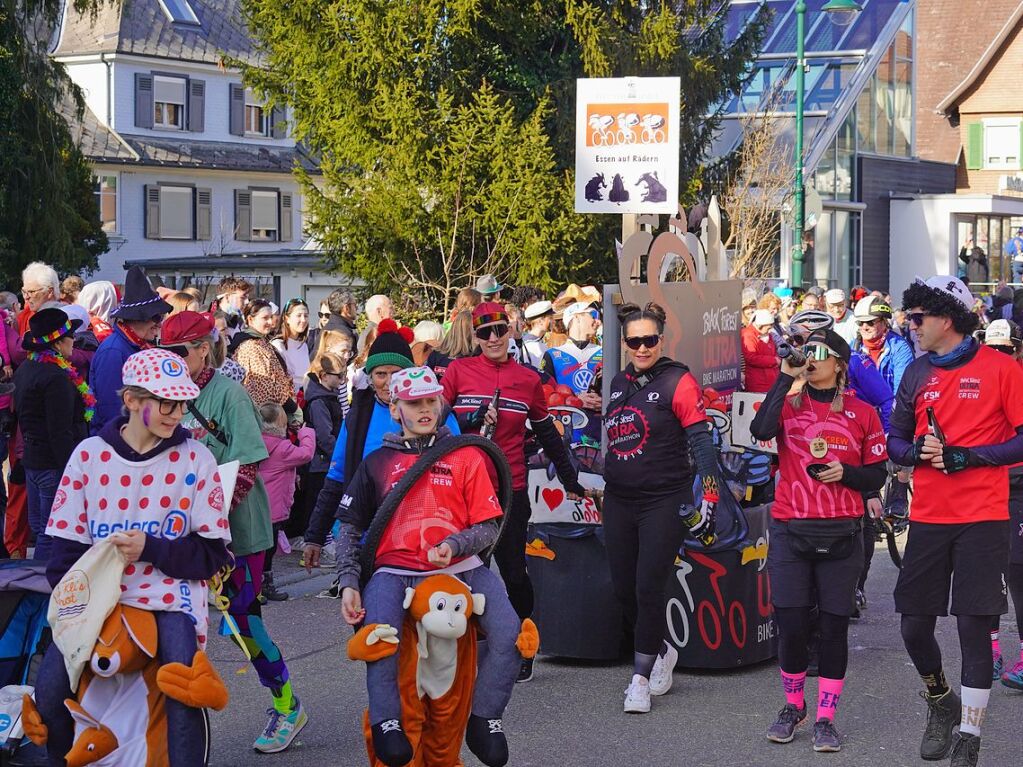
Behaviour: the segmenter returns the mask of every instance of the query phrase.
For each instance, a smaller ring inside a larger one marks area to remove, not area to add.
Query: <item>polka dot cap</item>
[[[392,399],[413,400],[441,394],[444,390],[432,370],[426,367],[413,367],[397,371],[392,376],[390,382],[390,391]]]
[[[197,398],[200,392],[198,386],[191,380],[186,366],[180,356],[164,349],[153,348],[140,351],[132,355],[126,360],[122,369],[122,378],[124,386],[135,386],[140,387],[163,399],[174,400],[191,400]]]

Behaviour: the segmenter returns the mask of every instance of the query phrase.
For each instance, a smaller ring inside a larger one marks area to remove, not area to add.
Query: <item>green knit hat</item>
[[[390,319],[386,319],[377,325],[377,337],[370,347],[369,352],[364,368],[367,375],[372,373],[373,368],[383,365],[395,365],[402,369],[413,367],[412,354],[409,343],[401,333],[405,328],[399,329],[396,323]]]

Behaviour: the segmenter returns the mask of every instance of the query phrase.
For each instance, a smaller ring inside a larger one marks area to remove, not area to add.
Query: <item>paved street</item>
[[[776,666],[771,663],[732,673],[676,673],[674,688],[645,716],[627,716],[621,710],[622,693],[632,672],[625,664],[595,665],[540,659],[534,681],[517,686],[506,720],[514,767],[645,765],[660,767],[687,765],[747,765],[758,767],[811,765],[925,765],[916,755],[924,719],[924,703],[916,696],[921,685],[902,647],[891,595],[897,573],[883,549],[877,551],[868,587],[869,608],[851,630],[849,675],[837,721],[847,740],[840,754],[815,754],[810,746],[809,727],[801,727],[795,741],[785,747],[769,743],[762,734],[783,702]],[[311,719],[296,745],[283,755],[259,756],[250,747],[263,724],[269,699],[239,652],[221,637],[213,640],[210,651],[233,694],[229,709],[213,716],[214,748],[212,764],[221,767],[340,765],[358,767],[367,764],[359,723],[365,700],[362,665],[340,659],[342,643],[349,635],[338,617],[338,602],[310,597],[330,580],[325,574],[288,587],[298,598],[266,608],[267,624],[286,655],[297,693],[302,697]],[[1016,765],[1023,759],[1020,724],[1023,719],[1023,696],[996,683],[984,728],[981,764],[990,767]],[[958,653],[953,622],[941,621],[939,637],[946,654],[946,673],[958,683]],[[1003,649],[1014,656],[1018,641],[1007,617],[1003,618]],[[286,578],[298,576],[293,557],[280,568]],[[808,701],[815,698],[816,682],[808,679]],[[466,752],[466,767],[479,764]]]

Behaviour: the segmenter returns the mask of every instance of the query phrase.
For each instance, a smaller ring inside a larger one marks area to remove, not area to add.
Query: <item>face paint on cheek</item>
[[[142,410],[142,417],[143,423],[148,429],[150,424],[150,406],[146,404]]]

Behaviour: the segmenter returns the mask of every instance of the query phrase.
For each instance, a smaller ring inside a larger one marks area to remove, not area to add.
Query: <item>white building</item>
[[[277,300],[297,296],[316,301],[333,287],[351,281],[323,273],[317,253],[303,246],[303,212],[300,191],[291,171],[298,165],[316,173],[316,164],[289,135],[285,110],[267,108],[242,84],[240,73],[224,66],[224,56],[256,64],[260,63],[244,26],[239,0],[133,0],[101,5],[95,17],[77,13],[67,3],[52,53],[83,91],[88,109],[75,123],[83,152],[93,162],[102,221],[110,239],[110,251],[101,256],[97,278],[121,282],[127,263],[138,263],[169,286],[206,286],[231,273],[257,281],[262,295]]]

